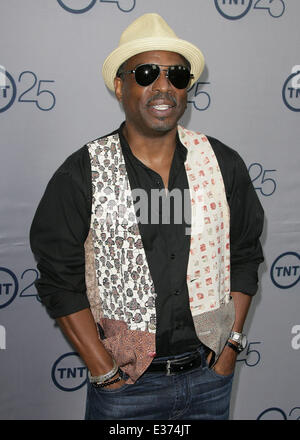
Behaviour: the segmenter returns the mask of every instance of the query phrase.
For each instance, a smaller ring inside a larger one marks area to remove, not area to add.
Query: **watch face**
[[[242,334],[236,332],[232,332],[230,336],[230,338],[236,342],[240,343],[243,336]]]
[[[247,343],[247,339],[246,335],[236,332],[232,332],[230,336],[230,339],[238,343],[238,347],[240,352],[246,347]]]

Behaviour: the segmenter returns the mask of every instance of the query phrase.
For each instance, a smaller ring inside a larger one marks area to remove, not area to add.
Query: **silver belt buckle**
[[[167,364],[166,368],[167,370],[167,374],[165,375],[169,376],[173,375],[176,373],[172,373],[171,370],[171,361],[169,360],[167,360]]]

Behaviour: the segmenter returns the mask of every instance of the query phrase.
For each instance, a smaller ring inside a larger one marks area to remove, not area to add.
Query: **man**
[[[188,88],[197,81],[204,67],[202,52],[192,44],[178,38],[163,19],[157,14],[146,14],[133,22],[123,33],[118,47],[105,60],[102,71],[106,85],[113,90],[124,109],[126,120],[117,131],[89,143],[69,157],[53,176],[39,205],[31,228],[31,246],[37,258],[41,276],[37,284],[38,292],[51,317],[55,318],[86,364],[89,372],[86,419],[228,419],[231,387],[236,357],[245,346],[245,337],[242,332],[251,299],[257,290],[257,268],[263,259],[259,238],[262,229],[263,212],[243,162],[236,152],[215,139],[183,128],[177,124],[186,109]]]

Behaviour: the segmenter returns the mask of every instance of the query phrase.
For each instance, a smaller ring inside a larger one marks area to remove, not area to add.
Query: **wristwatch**
[[[242,352],[245,348],[247,344],[247,338],[245,334],[240,333],[233,331],[231,331],[230,335],[226,344],[238,353]],[[236,345],[231,343],[230,341],[236,342],[238,344]]]

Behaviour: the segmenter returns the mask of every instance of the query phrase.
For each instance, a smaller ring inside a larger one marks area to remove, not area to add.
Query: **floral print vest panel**
[[[99,328],[99,334],[105,347],[116,360],[119,365],[130,377],[127,383],[132,383],[147,369],[155,354],[155,336],[156,328],[155,289],[148,265],[140,234],[127,172],[118,134],[114,134],[91,142],[87,146],[90,155],[93,193],[90,232],[85,244],[86,256],[86,277],[87,293],[94,318]],[[229,210],[227,202],[223,179],[213,150],[206,136],[178,126],[178,132],[181,142],[188,149],[185,165],[189,186],[192,216],[190,229],[191,239],[187,276],[190,305],[196,332],[199,340],[215,352],[217,358],[228,337],[234,321],[234,309],[230,294]]]

